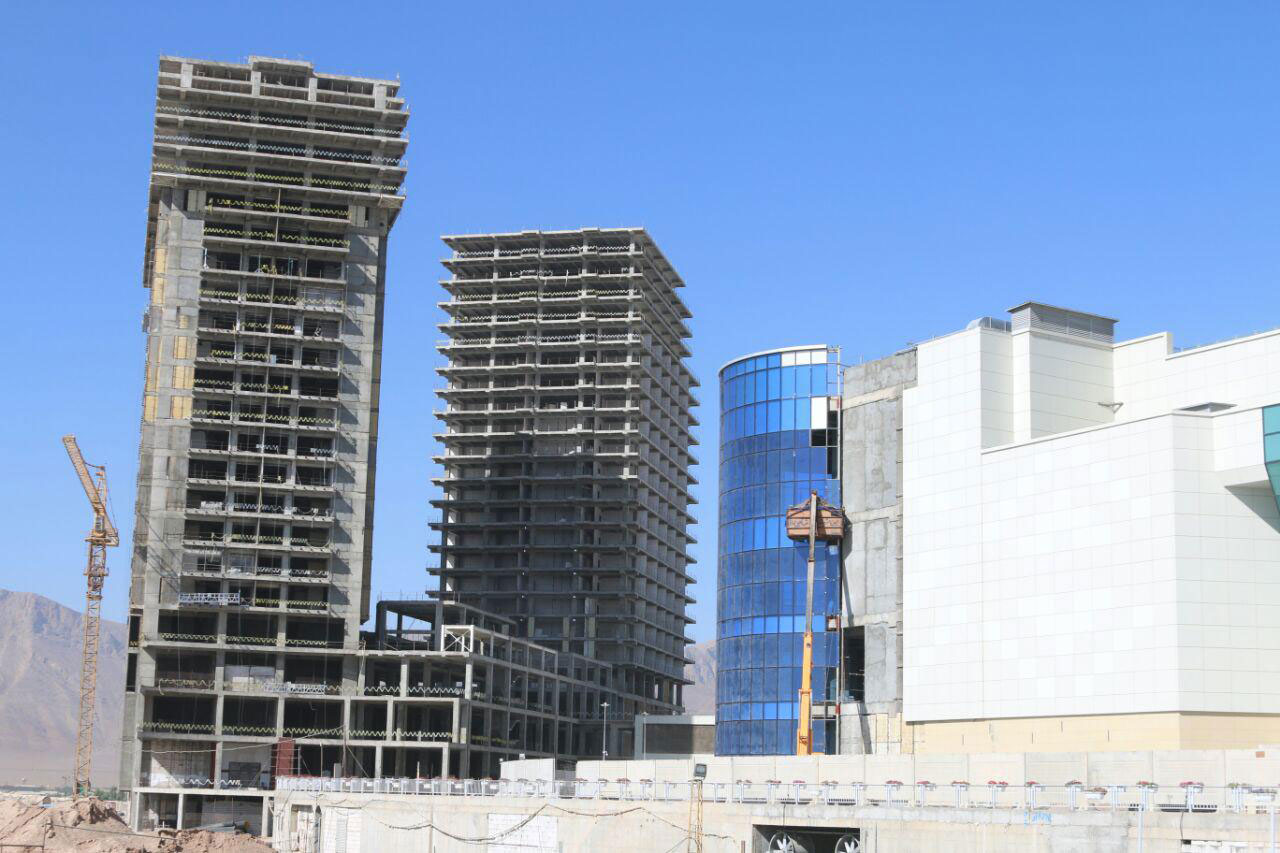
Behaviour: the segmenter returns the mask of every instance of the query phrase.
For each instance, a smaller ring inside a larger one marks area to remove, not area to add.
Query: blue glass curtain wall
[[[716,752],[723,755],[791,754],[795,747],[805,599],[806,543],[794,543],[785,536],[784,510],[806,499],[812,489],[830,503],[840,505],[838,470],[838,411],[832,412],[826,398],[838,394],[839,368],[824,348],[752,356],[727,365],[720,373],[721,408],[717,609],[718,664]],[[823,701],[834,688],[838,654],[837,633],[825,631],[825,614],[838,612],[839,548],[820,544],[815,563],[813,701]],[[815,726],[815,750],[827,751],[825,727]]]

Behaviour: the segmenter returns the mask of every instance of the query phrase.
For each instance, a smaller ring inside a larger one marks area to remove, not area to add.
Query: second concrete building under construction
[[[445,334],[444,432],[437,436],[444,446],[439,546],[441,594],[512,620],[515,632],[559,652],[586,655],[609,665],[622,704],[607,711],[621,721],[639,712],[670,713],[681,707],[689,597],[690,493],[696,380],[686,366],[689,312],[677,293],[684,283],[644,230],[627,228],[455,236],[444,238],[449,247]],[[626,728],[617,728],[608,751],[630,753]]]

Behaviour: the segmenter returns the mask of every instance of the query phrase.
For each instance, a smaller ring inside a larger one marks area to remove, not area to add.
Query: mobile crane
[[[107,575],[106,548],[119,545],[119,535],[109,515],[107,501],[108,490],[105,466],[90,465],[86,463],[79,449],[74,435],[65,435],[62,441],[94,513],[94,523],[87,537],[88,557],[86,569],[86,605],[83,628],[81,683],[73,788],[73,796],[78,799],[90,793],[90,774],[100,631],[100,617],[103,586]]]
[[[813,490],[808,501],[789,508],[786,514],[786,531],[789,539],[800,541],[807,539],[808,547],[806,574],[806,609],[803,648],[801,686],[799,690],[799,715],[796,745],[796,756],[813,755],[812,722],[813,603],[816,541],[839,541],[843,535],[843,517],[840,510],[825,504]]]

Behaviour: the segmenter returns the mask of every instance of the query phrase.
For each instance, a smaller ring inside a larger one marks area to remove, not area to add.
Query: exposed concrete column
[[[350,736],[352,717],[352,704],[350,698],[342,698],[342,716],[341,720],[342,732],[344,743]],[[349,775],[348,762],[348,754],[350,747],[344,746],[342,756],[342,762],[344,770],[344,775]]]
[[[345,656],[343,660],[342,684],[344,689],[353,689],[357,695],[363,695],[365,668],[364,670],[365,658],[356,656]]]

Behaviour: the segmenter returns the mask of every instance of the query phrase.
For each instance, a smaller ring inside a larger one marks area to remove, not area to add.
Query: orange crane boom
[[[107,482],[105,466],[87,465],[79,449],[74,435],[65,435],[62,441],[94,513],[94,523],[87,537],[88,557],[85,573],[86,581],[86,605],[83,629],[80,701],[78,721],[75,766],[72,795],[77,798],[89,795],[99,644],[102,591],[107,573],[106,548],[119,545],[119,536],[107,509]]]
[[[816,543],[819,538],[825,541],[839,541],[843,534],[843,519],[834,508],[820,505],[817,492],[813,490],[807,503],[790,508],[786,514],[787,537],[798,540],[808,538],[808,549],[806,575],[806,612],[803,639],[802,674],[800,689],[796,749],[796,756],[813,755],[812,720],[813,603]]]

